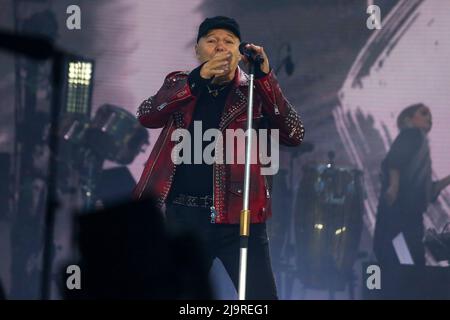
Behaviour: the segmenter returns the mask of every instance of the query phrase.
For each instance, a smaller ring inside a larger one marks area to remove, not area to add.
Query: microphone
[[[253,50],[249,48],[246,48],[246,45],[250,44],[247,42],[241,42],[240,46],[239,44],[239,49],[240,53],[252,62],[258,64],[260,64],[264,62],[264,58]]]

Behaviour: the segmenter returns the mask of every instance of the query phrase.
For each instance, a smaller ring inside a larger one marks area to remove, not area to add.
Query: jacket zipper
[[[213,164],[213,191],[212,195],[213,197],[212,202],[213,200],[213,204],[210,208],[211,214],[211,223],[215,223],[218,213],[215,207],[215,165]],[[222,134],[223,132],[223,130],[235,119],[246,111],[246,109],[244,108],[238,113],[232,117],[226,122],[222,125],[222,129],[219,128]]]
[[[211,214],[211,223],[216,223],[216,219],[218,215],[218,213],[215,207],[215,176],[216,168],[214,164],[213,165],[213,188],[212,192],[213,200],[212,198],[213,204],[210,208]],[[219,130],[221,131],[222,134],[225,127],[226,128],[233,120],[234,119],[246,111],[244,109],[240,112],[223,124],[223,129]]]
[[[266,189],[266,198],[269,199],[270,197],[270,193],[268,184],[267,179],[265,175],[263,175],[265,187]]]
[[[216,223],[216,218],[217,220],[218,213],[215,206],[215,180],[216,168],[214,164],[213,165],[213,187],[212,194],[213,200],[212,198],[213,203],[211,207],[210,208],[211,214],[210,212],[211,219],[211,223]],[[246,109],[244,109],[233,117],[228,120],[228,121],[224,123],[222,127],[225,128],[226,128],[228,124],[232,122],[236,117],[242,114],[245,110]],[[224,130],[219,128],[221,132],[222,134]]]
[[[211,215],[211,223],[216,223],[217,212],[215,206],[215,166],[213,163],[213,173],[212,177],[213,179],[212,202],[212,206],[210,207]]]
[[[274,91],[271,83],[269,84],[271,88],[270,89],[272,94],[273,102],[274,111],[275,115],[280,115],[279,107],[278,106],[276,102],[276,99]]]

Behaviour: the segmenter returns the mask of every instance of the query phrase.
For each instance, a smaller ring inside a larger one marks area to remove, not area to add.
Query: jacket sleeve
[[[301,120],[294,107],[286,99],[283,94],[272,69],[268,74],[260,78],[255,79],[255,85],[257,90],[263,101],[263,112],[268,116],[271,129],[278,129],[280,134],[280,143],[289,146],[296,146],[300,145],[304,137],[304,128]]]
[[[136,116],[140,123],[147,128],[160,128],[164,126],[174,111],[178,109],[196,97],[191,93],[191,89],[188,82],[188,74],[185,72],[177,72],[172,72],[166,77],[162,86],[156,94],[143,101],[138,108]]]

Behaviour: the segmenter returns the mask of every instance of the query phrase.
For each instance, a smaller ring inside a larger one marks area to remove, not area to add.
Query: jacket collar
[[[235,75],[235,76],[233,80],[233,85],[234,87],[247,86],[249,85],[249,77],[239,66],[236,68]]]

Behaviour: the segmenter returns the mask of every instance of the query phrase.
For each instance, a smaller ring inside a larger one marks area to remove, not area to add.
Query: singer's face
[[[424,106],[424,107],[419,108],[415,113],[410,119],[411,124],[415,127],[419,128],[423,130],[427,133],[431,130],[432,124],[432,116],[429,108]]]
[[[233,74],[233,76],[241,57],[239,50],[239,45],[240,43],[239,38],[229,31],[224,29],[212,29],[208,34],[201,38],[196,46],[196,53],[198,60],[202,63],[211,60],[217,53],[222,52],[228,52],[232,53],[232,56],[229,68],[230,72],[228,72]]]

